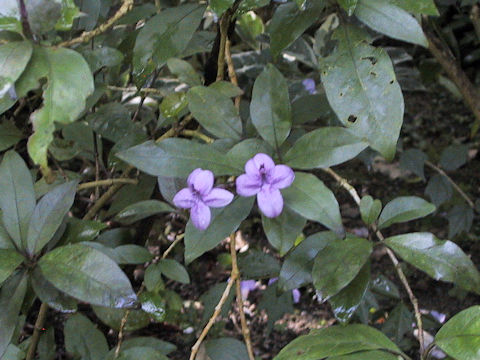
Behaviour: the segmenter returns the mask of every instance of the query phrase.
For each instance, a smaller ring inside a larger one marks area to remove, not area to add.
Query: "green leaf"
[[[142,264],[152,260],[154,256],[144,247],[142,246],[132,244],[123,245],[119,246],[114,249],[116,261],[119,264]]]
[[[243,277],[247,279],[271,278],[278,277],[280,266],[277,260],[273,256],[262,251],[251,249],[246,256],[239,257],[238,261],[238,265]]]
[[[298,337],[287,345],[273,360],[288,360],[292,359],[299,360],[315,360],[327,357],[334,356],[345,355],[364,350],[376,350],[385,349],[397,354],[401,353],[400,349],[383,334],[374,328],[365,325],[357,324],[345,326],[333,326],[326,328],[312,331],[310,334]]]
[[[3,225],[1,219],[0,222],[0,249],[15,249],[14,243],[13,243]],[[1,217],[1,210],[0,212],[0,219]]]
[[[268,321],[266,329],[267,336],[273,328],[274,323],[278,320],[282,318],[282,316],[288,313],[293,313],[293,301],[291,292],[287,292],[280,294],[275,283],[272,285],[268,286],[264,292],[261,300],[258,304],[258,310],[265,310],[268,316]]]
[[[207,229],[203,231],[195,228],[189,220],[185,232],[185,262],[188,264],[203,254],[217,246],[223,240],[236,230],[240,224],[249,214],[254,202],[254,197],[237,197],[232,203],[225,207],[213,210],[211,223]]]
[[[128,206],[117,214],[114,219],[114,220],[119,222],[123,224],[129,225],[134,223],[145,218],[161,213],[175,211],[171,206],[164,202],[156,200],[145,200],[133,204]]]
[[[358,3],[358,0],[337,0],[337,1],[345,10],[350,17],[353,14]]]
[[[82,220],[72,217],[70,217],[67,222],[67,226],[64,234],[61,241],[65,244],[72,243],[77,243],[81,242],[90,241],[96,238],[100,233],[100,231],[108,227],[108,225],[104,223],[98,221],[88,220]]]
[[[55,360],[56,356],[56,346],[54,333],[55,329],[53,327],[49,327],[47,330],[41,333],[40,338],[38,345],[38,356],[40,360]],[[20,358],[24,360],[24,357]]]
[[[348,322],[360,305],[366,292],[367,291],[370,279],[370,264],[368,261],[356,276],[348,285],[335,295],[330,298],[329,302],[332,308],[335,318],[342,323]]]
[[[206,292],[201,295],[200,300],[204,305],[204,309],[202,317],[202,323],[206,323],[214,312],[215,308],[227,286],[227,282],[223,283],[219,283],[210,288]],[[230,291],[228,296],[220,313],[221,316],[223,317],[227,315],[231,306],[231,304],[235,295],[235,291]]]
[[[82,360],[103,360],[108,352],[108,345],[105,337],[102,332],[98,330],[90,320],[81,314],[77,313],[69,318],[65,323],[64,331],[65,341],[65,348],[70,354],[76,357],[81,357]]]
[[[163,274],[167,277],[175,281],[186,284],[190,283],[190,279],[188,273],[184,267],[178,262],[172,259],[161,259],[157,264],[157,265],[161,272]]]
[[[199,86],[193,88],[188,91],[187,96],[190,111],[200,124],[208,131],[219,138],[231,138],[235,140],[239,140],[242,133],[242,125],[238,112],[230,98],[213,89],[206,87]]]
[[[3,151],[14,145],[19,141],[24,138],[23,133],[14,125],[13,121],[5,121],[0,124],[0,151]]]
[[[316,256],[312,271],[313,282],[318,294],[320,298],[327,300],[344,288],[355,278],[369,258],[372,251],[372,245],[368,240],[350,235],[344,240],[338,240],[330,243],[319,252]]]
[[[392,63],[387,54],[382,48],[376,48],[369,45],[371,40],[364,30],[352,25],[340,25],[333,34],[332,39],[337,41],[337,45],[334,51],[325,59],[321,68],[322,81],[329,102],[339,119],[354,135],[367,140],[372,148],[378,151],[390,161],[395,153],[396,145],[403,119],[404,107],[403,98],[400,87],[396,79]]]
[[[75,4],[74,0],[62,0],[62,9],[61,16],[57,23],[56,22],[55,29],[58,31],[66,31],[71,30],[74,20],[78,17],[80,12],[78,8]]]
[[[439,14],[435,4],[434,0],[389,0],[387,1],[409,12],[417,14],[423,14],[427,15],[438,16]]]
[[[371,288],[372,291],[381,295],[395,299],[399,300],[401,297],[397,285],[390,280],[386,277],[381,274],[373,280]]]
[[[17,248],[24,249],[27,236],[27,231],[31,216],[35,207],[35,196],[32,178],[30,173],[24,161],[15,151],[12,150],[4,154],[0,169],[0,208],[2,211],[2,220],[4,226]]]
[[[156,338],[150,337],[135,337],[137,338],[132,338],[125,340],[122,346],[122,349],[125,350],[135,347],[147,347],[152,348],[166,355],[176,350],[177,347],[173,344]]]
[[[232,338],[218,338],[205,342],[205,347],[206,353],[211,360],[248,360],[249,358],[246,347],[244,343],[236,339]]]
[[[367,195],[367,196],[362,197],[360,204],[360,211],[362,220],[365,224],[369,226],[375,222],[380,214],[382,208],[382,204],[380,200],[376,199],[374,200],[371,196]]]
[[[320,232],[310,236],[305,239],[290,252],[286,257],[280,272],[278,285],[282,290],[286,291],[301,287],[312,282],[313,280],[311,274],[314,260],[318,253],[330,243],[338,239],[338,236],[332,232]]]
[[[259,42],[257,40],[258,36],[264,33],[265,27],[262,18],[253,11],[250,11],[246,13],[241,15],[237,20],[235,29],[242,40],[256,50],[260,50]]]
[[[340,356],[329,357],[328,360],[399,360],[402,358],[399,356],[388,352],[382,351],[378,351],[368,351],[356,352],[351,354]]]
[[[425,194],[430,198],[432,202],[437,208],[451,198],[453,193],[453,188],[449,180],[444,176],[439,174],[435,174],[435,175],[431,177],[425,189]]]
[[[150,199],[155,187],[157,181],[156,178],[142,173],[139,177],[139,180],[138,184],[129,184],[124,186],[117,193],[105,216],[110,216],[118,213],[118,212],[135,203],[138,202]]]
[[[265,234],[268,240],[273,247],[278,250],[281,256],[287,253],[293,246],[297,237],[302,231],[306,223],[306,219],[286,207],[280,215],[274,218],[269,218],[263,215],[262,216],[262,223]]]
[[[292,104],[292,113],[293,125],[299,125],[319,119],[333,119],[335,116],[329,104],[325,94],[307,94],[309,95],[302,96],[295,99]]]
[[[18,320],[18,316],[27,290],[27,277],[22,274],[17,274],[6,281],[0,289],[0,309],[3,309],[0,313],[0,358],[4,355],[11,340]]]
[[[72,50],[64,48],[40,47],[35,47],[29,67],[36,68],[34,75],[38,76],[35,80],[46,77],[48,81],[43,93],[43,107],[31,114],[30,118],[35,133],[28,140],[28,151],[30,156],[35,163],[40,165],[43,170],[48,172],[47,153],[48,146],[52,142],[55,129],[54,122],[65,124],[73,122],[84,109],[87,97],[93,93],[94,87],[92,74],[88,65],[80,54]]]
[[[260,139],[255,138],[251,138],[242,141],[235,145],[228,151],[227,156],[230,160],[230,163],[237,168],[242,169],[242,172],[247,161],[253,157],[258,153],[273,154],[273,149],[264,141]]]
[[[96,0],[84,0],[80,3],[81,5],[80,9],[82,16],[78,20],[77,29],[81,29],[87,31],[93,30],[96,24],[101,11],[102,3]]]
[[[296,172],[294,181],[292,185],[282,191],[284,198],[285,205],[293,211],[310,220],[316,221],[320,223],[338,234],[342,237],[344,236],[344,230],[341,219],[338,202],[330,189],[325,186],[323,182],[314,175],[300,172]]]
[[[94,72],[104,67],[113,67],[121,64],[125,56],[117,49],[105,46],[101,46],[103,47],[92,49],[86,49],[82,51],[82,54],[89,65],[92,72]]]
[[[160,105],[160,111],[163,117],[167,118],[175,118],[180,116],[185,110],[188,104],[185,92],[176,92],[167,95],[163,99]]]
[[[229,81],[220,80],[222,81],[217,81],[209,85],[209,88],[214,90],[230,98],[231,98],[243,95],[244,92],[237,86],[236,86],[232,83]]]
[[[141,307],[144,312],[148,314],[156,321],[161,322],[165,320],[166,312],[166,306],[165,301],[163,297],[156,293],[146,291],[148,292],[143,292],[139,295],[139,299],[141,303]]]
[[[189,62],[176,58],[171,58],[167,60],[167,65],[171,73],[177,76],[180,81],[185,83],[190,86],[195,86],[203,84],[201,78]]]
[[[468,160],[468,147],[465,145],[451,145],[442,151],[439,164],[443,168],[447,171],[453,171],[459,168],[465,164]]]
[[[325,0],[306,0],[301,8],[295,2],[291,2],[278,6],[273,16],[268,29],[270,36],[270,49],[273,57],[275,58],[286,48],[290,45],[298,38],[312,25],[318,20],[325,6]]]
[[[366,148],[368,147],[368,143],[359,138],[354,135],[347,129],[339,127],[324,127],[319,129],[309,132],[296,141],[292,148],[285,154],[285,163],[290,166],[296,168],[301,169],[324,168],[340,164],[353,158]]]
[[[24,258],[21,254],[14,250],[10,249],[0,249],[0,287],[5,280],[12,274],[19,265],[23,262]]]
[[[205,5],[187,4],[165,9],[159,14],[147,21],[137,36],[133,53],[133,59],[134,75],[138,77],[143,84],[155,66],[160,67],[164,65],[169,58],[176,57],[184,51],[201,21],[205,10]]]
[[[54,29],[56,24],[60,20],[62,9],[62,5],[60,1],[44,0],[31,0],[25,3],[26,7],[26,11],[28,15],[28,22],[33,33],[38,36],[42,35]]]
[[[140,359],[159,360],[169,360],[167,357],[157,350],[150,347],[130,347],[132,348],[122,350],[117,358],[119,360],[136,360]],[[116,357],[112,356],[107,358],[107,360],[112,360]]]
[[[38,265],[44,277],[57,288],[71,296],[85,302],[100,306],[120,308],[132,306],[136,300],[135,294],[128,279],[115,262],[97,250],[81,244],[74,244],[57,248],[43,256],[38,263]]]
[[[380,0],[359,0],[354,13],[357,18],[371,28],[392,38],[420,45],[428,49],[428,42],[420,25],[414,17],[404,10],[390,3]]]
[[[127,310],[123,309],[108,308],[104,307],[96,306],[91,306],[96,316],[105,324],[109,327],[119,332],[122,320],[124,317]],[[150,316],[142,310],[129,309],[129,316],[126,323],[124,327],[124,331],[133,331],[138,330],[147,326],[150,322]]]
[[[4,0],[2,3],[2,7],[0,7],[0,30],[13,31],[21,33],[22,31],[22,26],[20,20],[20,16],[19,12],[18,3],[16,0]]]
[[[77,301],[67,295],[56,288],[49,282],[45,278],[40,271],[37,270],[33,271],[30,278],[32,286],[36,296],[43,302],[48,304],[52,308],[60,312],[67,313],[72,313],[77,311]]]
[[[411,233],[409,234],[399,235],[387,238],[384,242],[406,261],[423,271],[435,279],[454,283],[467,290],[480,294],[480,274],[471,260],[457,245],[449,240],[445,241],[437,239],[432,233]]]
[[[157,293],[161,290],[165,290],[165,284],[164,284],[161,271],[157,264],[153,263],[149,265],[145,271],[144,278],[144,282],[146,287],[148,291],[157,292]]]
[[[449,229],[448,238],[454,238],[458,234],[469,231],[473,225],[474,213],[472,208],[466,204],[461,204],[453,206],[448,213],[447,217],[449,224]]]
[[[405,151],[400,154],[400,166],[404,169],[410,171],[424,180],[425,180],[425,176],[424,171],[425,161],[428,160],[428,156],[423,152],[417,149],[410,149]]]
[[[21,42],[11,42],[0,46],[0,98],[8,95],[7,93],[21,75],[30,59],[32,54],[32,44],[28,41],[23,41]]]
[[[74,201],[77,187],[79,181],[75,180],[63,184],[56,187],[45,195],[38,203],[31,217],[28,232],[26,248],[30,254],[36,254],[50,241],[55,233],[62,223],[64,218],[70,209]]]
[[[289,135],[292,123],[290,102],[287,83],[280,71],[276,69],[274,65],[268,64],[262,72],[256,79],[253,87],[252,96],[252,100],[250,106],[250,113],[253,124],[262,138],[266,140],[272,147],[277,148],[282,144]]]
[[[403,303],[399,303],[390,313],[386,321],[382,326],[382,332],[385,334],[397,344],[401,342],[406,334],[412,332],[412,323],[415,321],[413,315]]]
[[[473,306],[460,312],[448,321],[438,332],[435,338],[435,343],[444,351],[449,355],[457,359],[468,360],[476,360],[480,351],[480,306]]]
[[[436,207],[432,204],[419,197],[411,196],[402,196],[394,199],[385,205],[378,222],[380,229],[388,227],[393,224],[405,222],[424,217],[435,211]]]
[[[225,154],[218,151],[210,145],[202,144],[189,140],[177,138],[172,138],[161,141],[157,144],[151,141],[133,147],[116,154],[119,158],[133,165],[142,171],[154,176],[161,176],[185,178],[196,168],[201,168],[210,170],[216,175],[235,175],[243,173],[243,167],[237,167],[232,165],[230,160]]]

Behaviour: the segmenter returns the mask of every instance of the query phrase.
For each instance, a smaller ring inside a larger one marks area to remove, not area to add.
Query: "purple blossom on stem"
[[[303,87],[304,85],[305,90],[311,94],[315,94],[316,92],[316,85],[314,80],[310,78],[309,78],[302,80]]]
[[[245,174],[240,175],[236,180],[236,185],[237,193],[241,196],[247,197],[257,195],[257,202],[260,209],[265,216],[272,218],[280,215],[283,209],[283,198],[280,190],[291,185],[295,176],[293,170],[289,167],[285,165],[276,165],[269,155],[259,153],[245,163]]]
[[[233,194],[226,190],[219,188],[213,188],[214,180],[214,174],[210,171],[197,168],[189,175],[187,181],[188,187],[180,190],[173,199],[173,203],[178,207],[190,210],[191,219],[193,224],[197,229],[204,230],[209,226],[211,219],[211,214],[210,207],[223,207],[229,204],[233,199]]]
[[[242,297],[244,300],[248,298],[248,296],[249,292],[254,290],[258,288],[257,281],[255,280],[242,280],[240,283]]]

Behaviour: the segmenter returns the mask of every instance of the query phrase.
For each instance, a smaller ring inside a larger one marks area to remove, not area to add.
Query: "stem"
[[[227,34],[229,21],[230,18],[227,11],[225,13],[220,20],[220,41],[218,58],[217,63],[217,72],[216,81],[220,81],[224,79],[225,56],[225,50],[227,38]]]
[[[134,93],[138,92],[142,93],[159,95],[162,96],[166,96],[165,92],[159,89],[151,88],[144,88],[138,89],[134,87],[119,87],[110,85],[106,87],[110,90],[117,91],[131,92]]]
[[[243,306],[243,301],[241,291],[241,282],[240,273],[238,268],[237,257],[235,246],[236,238],[234,232],[230,237],[230,250],[232,262],[232,278],[234,274],[236,278],[235,282],[236,288],[236,296],[237,304],[239,311],[241,326],[241,331],[244,338],[248,354],[250,360],[255,360],[250,335],[250,331],[247,324]]]
[[[28,15],[25,4],[24,0],[18,0],[19,9],[20,9],[21,22],[24,34],[27,39],[33,39],[33,35],[28,21]]]
[[[476,5],[473,5],[470,14],[470,18],[474,27],[478,40],[480,40],[480,7],[478,4],[474,4]]]
[[[225,52],[226,61],[227,63],[228,73],[231,83],[238,87],[238,79],[235,70],[231,54],[231,42],[229,38],[227,37],[226,41]],[[240,105],[241,96],[237,96],[234,101],[235,105],[236,108],[239,109]]]
[[[180,133],[183,135],[188,136],[195,137],[202,140],[206,143],[209,144],[214,142],[214,139],[213,139],[206,135],[202,133],[198,130],[184,130]]]
[[[394,252],[389,248],[385,246],[388,255],[394,266],[398,276],[408,295],[414,310],[419,336],[420,353],[421,359],[423,359],[424,349],[424,341],[423,326],[418,301],[413,292]],[[355,188],[349,184],[347,180],[328,167],[322,170],[330,175],[338,182],[340,186],[347,190],[358,206],[361,200]],[[385,240],[384,236],[374,225],[372,227],[376,235],[381,242]]]
[[[26,357],[26,360],[33,360],[35,356],[36,350],[39,340],[41,332],[44,326],[45,321],[48,309],[48,304],[42,303],[40,307],[38,315],[35,323],[34,330],[28,350]]]
[[[183,234],[179,234],[181,235],[176,236],[176,238],[165,251],[162,255],[162,259],[165,259],[168,255],[179,242],[183,239],[185,235]]]
[[[125,178],[114,178],[116,179],[111,179],[101,180],[83,183],[78,185],[77,190],[77,191],[81,191],[81,190],[102,186],[110,186],[116,184],[131,184],[135,185],[139,184],[137,179]]]

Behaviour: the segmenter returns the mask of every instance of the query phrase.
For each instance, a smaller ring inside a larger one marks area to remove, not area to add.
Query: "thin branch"
[[[166,94],[165,92],[159,89],[153,88],[142,88],[138,89],[135,87],[120,87],[110,85],[106,87],[110,90],[115,91],[131,92],[134,93],[138,92],[148,94],[152,94],[161,96],[165,96]]]
[[[210,144],[214,142],[214,139],[202,133],[198,130],[184,130],[180,133],[183,135],[188,136],[195,137],[203,141],[208,144]]]
[[[385,246],[386,251],[394,266],[398,276],[408,295],[411,303],[413,307],[419,334],[419,341],[421,358],[423,359],[424,347],[424,339],[423,326],[418,301],[413,292],[394,252],[389,248]],[[347,190],[358,206],[361,200],[355,188],[349,184],[347,180],[328,167],[322,170],[331,176],[338,182],[340,186]],[[385,240],[384,236],[374,225],[372,227],[376,235],[381,242]]]
[[[238,87],[238,80],[234,66],[231,53],[231,42],[229,38],[227,37],[225,49],[225,55],[227,64],[228,72],[228,73],[231,83]],[[239,109],[240,105],[241,96],[237,96],[235,99],[235,106],[238,110]]]
[[[38,315],[34,327],[34,331],[30,343],[26,357],[26,360],[33,360],[35,357],[36,350],[39,340],[41,332],[43,329],[47,314],[48,310],[48,306],[46,303],[42,303],[40,307]]]
[[[475,208],[475,204],[474,203],[466,193],[454,182],[452,178],[447,175],[444,170],[427,160],[425,163],[426,165],[437,172],[441,175],[445,177],[451,184],[454,189],[463,197],[470,207],[474,209]]]
[[[73,45],[82,43],[90,41],[93,38],[103,33],[112,27],[116,21],[122,17],[133,8],[134,0],[123,0],[121,7],[118,10],[108,21],[92,31],[84,32],[78,37],[67,41],[62,42],[56,46],[63,47],[68,47]]]
[[[216,81],[220,81],[224,79],[225,56],[225,47],[226,45],[228,28],[230,17],[228,12],[224,12],[226,13],[221,17],[219,27],[220,25],[220,41],[218,58],[217,63],[217,72]]]
[[[478,4],[474,4],[476,5],[473,5],[470,14],[470,18],[474,27],[478,39],[480,42],[480,7]]]
[[[114,178],[116,179],[111,179],[101,180],[83,183],[78,185],[77,190],[78,191],[79,191],[91,188],[103,186],[110,186],[116,184],[131,184],[135,185],[139,184],[137,179],[125,178]]]
[[[175,239],[165,251],[162,255],[162,259],[165,259],[168,255],[180,241],[182,241],[185,235],[183,234],[177,235]]]
[[[23,32],[26,38],[29,39],[33,39],[33,35],[30,26],[28,19],[28,15],[25,4],[24,0],[18,0],[18,3],[20,11],[21,21]]]
[[[236,250],[235,245],[236,240],[235,237],[235,232],[230,237],[230,250],[232,262],[232,274],[231,276],[236,278],[235,282],[236,288],[236,296],[237,304],[239,311],[241,326],[241,331],[244,338],[247,350],[248,355],[250,360],[255,360],[255,357],[253,351],[250,334],[250,331],[247,324],[245,315],[244,311],[242,295],[241,290],[241,282],[240,273],[238,267]]]

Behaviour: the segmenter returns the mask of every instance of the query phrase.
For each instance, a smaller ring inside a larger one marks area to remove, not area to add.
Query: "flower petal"
[[[188,209],[194,206],[197,200],[194,196],[190,188],[183,188],[175,195],[173,199],[173,202],[177,207],[181,208]]]
[[[236,189],[237,193],[241,196],[247,197],[255,195],[261,190],[262,182],[259,176],[251,176],[247,174],[243,174],[236,178]]]
[[[316,85],[314,80],[310,78],[309,78],[302,80],[303,87],[304,85],[305,90],[311,94],[315,94],[316,92]]]
[[[223,207],[229,204],[233,199],[234,195],[230,192],[224,189],[219,188],[215,188],[210,191],[210,193],[202,197],[203,202],[208,206],[211,207]]]
[[[289,167],[285,165],[276,165],[273,170],[269,175],[268,181],[273,187],[277,189],[281,189],[285,188],[289,186],[293,183],[295,176],[293,170]]]
[[[198,201],[191,209],[191,219],[193,224],[196,228],[200,230],[204,230],[209,226],[211,219],[211,212],[209,207],[201,201]]]
[[[280,190],[270,187],[264,186],[261,191],[257,195],[257,202],[260,209],[265,216],[272,218],[278,216],[282,212],[283,208],[283,198],[281,194]]]
[[[190,188],[197,191],[202,195],[205,195],[209,193],[213,186],[214,181],[214,177],[213,173],[209,170],[204,170],[200,168],[196,168],[198,169],[193,170],[189,176],[187,182]]]
[[[299,290],[297,289],[293,289],[292,292],[293,299],[293,303],[295,304],[299,303],[301,295]]]
[[[267,173],[272,169],[274,168],[275,164],[271,157],[268,155],[263,153],[259,153],[245,163],[245,172],[249,175],[258,176],[260,175],[259,171],[262,165],[263,165],[264,170],[265,169]]]

